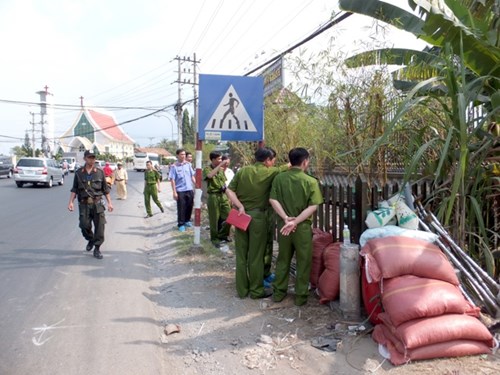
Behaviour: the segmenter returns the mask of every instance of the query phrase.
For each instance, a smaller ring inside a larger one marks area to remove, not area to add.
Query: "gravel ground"
[[[442,374],[446,375],[479,374],[500,374],[500,354],[458,358],[421,361],[397,367],[393,366],[378,353],[378,348],[370,336],[370,325],[365,323],[364,330],[350,322],[344,322],[336,311],[327,305],[320,305],[313,291],[307,304],[301,307],[294,306],[291,297],[276,305],[269,299],[256,300],[238,298],[235,290],[233,244],[229,244],[229,250],[225,252],[213,248],[208,240],[208,230],[202,227],[202,247],[193,247],[193,229],[181,234],[176,230],[175,221],[176,209],[173,201],[165,201],[165,214],[157,214],[147,221],[149,228],[146,245],[152,277],[151,290],[146,296],[153,302],[156,308],[159,330],[159,342],[167,353],[169,374],[337,374]],[[294,280],[290,278],[292,288]]]

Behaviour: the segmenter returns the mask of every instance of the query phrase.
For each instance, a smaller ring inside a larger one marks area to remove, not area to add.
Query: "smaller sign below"
[[[207,140],[220,141],[222,138],[222,134],[221,132],[211,131],[206,131],[205,134],[205,139]]]

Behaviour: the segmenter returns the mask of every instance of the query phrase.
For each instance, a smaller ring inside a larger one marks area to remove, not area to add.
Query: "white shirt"
[[[234,177],[234,173],[230,167],[226,168],[224,172],[226,177],[226,186],[228,186],[233,178]]]

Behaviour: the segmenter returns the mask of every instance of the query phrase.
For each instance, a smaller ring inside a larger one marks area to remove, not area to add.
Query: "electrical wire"
[[[349,12],[340,12],[344,14],[339,17],[331,21],[324,26],[301,41],[277,55],[276,55],[262,64],[243,75],[247,76],[272,63],[277,60],[281,57],[313,39],[335,25],[341,22],[353,14]]]
[[[197,48],[200,42],[206,37],[208,28],[210,27],[221,8],[224,2],[224,0],[220,0],[219,4],[215,10],[212,14],[207,24],[201,33],[199,38],[197,42],[195,44],[193,48],[194,52]]]
[[[194,27],[197,23],[198,19],[200,15],[201,14],[206,2],[206,0],[204,0],[201,7],[200,7],[196,17],[191,25],[190,29],[188,32],[186,37],[183,42],[179,51],[178,55],[181,55],[181,53],[183,49],[186,42],[190,36],[192,31]]]

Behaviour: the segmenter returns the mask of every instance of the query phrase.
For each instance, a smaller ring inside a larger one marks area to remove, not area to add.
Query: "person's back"
[[[295,253],[296,263],[295,292],[295,304],[299,306],[306,303],[309,292],[308,288],[312,254],[312,239],[311,216],[317,210],[317,206],[324,202],[317,180],[305,173],[309,165],[309,152],[303,148],[293,148],[289,153],[291,167],[289,171],[280,174],[274,179],[270,195],[270,202],[278,217],[279,233],[278,237],[279,251],[276,263],[276,278],[273,284],[273,300],[280,303],[288,293],[288,281],[291,261]]]
[[[243,167],[237,174],[237,185],[234,189],[245,208],[247,210],[262,208],[266,207],[268,201],[270,188],[273,180],[277,173],[277,171],[273,168],[267,168],[260,162],[258,162],[253,165]]]
[[[282,197],[293,197],[293,199],[284,200],[280,202],[290,217],[297,217],[303,210],[309,206],[311,197],[311,192],[317,190],[318,181],[314,178],[308,175],[298,168],[292,168],[276,176],[273,182],[273,188],[277,190]]]
[[[273,179],[280,172],[280,168],[274,168],[275,151],[268,148],[260,148],[255,153],[255,164],[241,168],[235,176],[226,190],[227,196],[240,213],[248,213],[252,218],[247,231],[235,229],[236,273],[236,287],[238,295],[243,298],[248,295],[252,298],[262,298],[270,295],[270,291],[264,289],[263,283],[264,275],[264,257],[266,248],[268,229],[268,219],[269,195]]]

